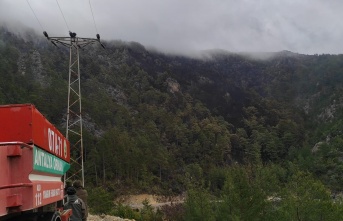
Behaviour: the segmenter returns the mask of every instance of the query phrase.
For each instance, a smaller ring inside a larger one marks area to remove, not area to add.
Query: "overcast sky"
[[[212,49],[222,49],[233,52],[271,52],[285,50],[304,54],[327,53],[340,55],[343,51],[343,0],[90,0],[38,0],[28,0],[39,21],[39,23],[26,0],[0,0],[0,22],[14,24],[18,27],[22,25],[37,30],[40,34],[44,28],[50,36],[67,36],[69,30],[76,32],[79,37],[94,37],[97,31],[103,39],[110,40],[136,41],[147,47],[152,47],[169,52],[184,52]],[[91,4],[96,26],[94,24],[90,4]]]

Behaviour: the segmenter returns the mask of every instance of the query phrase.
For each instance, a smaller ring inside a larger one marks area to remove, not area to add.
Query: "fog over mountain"
[[[81,37],[94,37],[97,32],[106,40],[118,40],[139,42],[147,47],[170,53],[186,53],[217,48],[233,52],[270,52],[286,50],[304,54],[326,53],[333,54],[340,54],[342,50],[340,46],[343,35],[343,24],[340,20],[343,7],[343,2],[338,0],[326,1],[310,0],[270,1],[266,0],[220,1],[192,0],[186,1],[176,0],[111,1],[107,0],[97,1],[87,1],[77,0],[73,1],[61,0],[56,1],[30,0],[0,0],[0,22],[16,27],[21,26],[32,28],[41,34],[44,29],[52,36],[60,36],[67,35],[69,30],[77,33]]]

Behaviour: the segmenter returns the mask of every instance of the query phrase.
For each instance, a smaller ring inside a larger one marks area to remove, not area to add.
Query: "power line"
[[[70,30],[70,29],[67,23],[64,15],[58,2],[58,0],[56,0],[57,3],[61,13],[65,22],[66,26],[68,30],[69,32]]]
[[[38,22],[42,30],[43,31],[44,31],[43,27],[35,13],[29,2],[29,0],[27,0],[27,2],[36,19]]]
[[[89,3],[92,15],[95,28],[96,32],[97,34],[98,32],[97,27],[95,21],[93,12],[90,0],[89,1]]]

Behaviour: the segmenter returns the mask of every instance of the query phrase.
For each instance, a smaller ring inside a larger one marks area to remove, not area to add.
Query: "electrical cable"
[[[68,30],[69,32],[70,30],[70,29],[67,23],[64,15],[58,2],[58,0],[56,0],[57,3],[61,13],[65,22],[66,26]]]
[[[43,32],[44,30],[44,29],[38,18],[35,13],[29,2],[29,0],[27,0],[27,2],[36,19],[38,22],[42,30]]]
[[[97,27],[95,21],[93,12],[90,0],[89,1],[89,3],[92,15],[95,28],[96,32],[97,34],[98,32]]]

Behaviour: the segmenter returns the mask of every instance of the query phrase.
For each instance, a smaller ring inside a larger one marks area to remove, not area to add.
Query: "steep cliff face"
[[[17,62],[18,70],[19,74],[24,75],[28,75],[43,87],[49,87],[51,83],[48,76],[47,76],[42,63],[41,55],[38,51],[33,49],[28,52],[19,52],[19,57]]]

